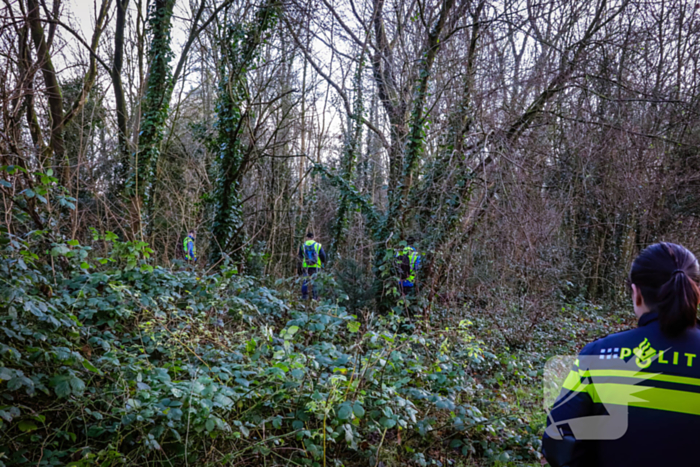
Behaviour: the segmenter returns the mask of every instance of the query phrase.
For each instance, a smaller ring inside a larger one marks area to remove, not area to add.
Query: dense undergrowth
[[[345,295],[328,275],[323,282],[325,302],[298,302],[294,281],[266,284],[259,279],[239,276],[226,267],[216,271],[195,271],[179,264],[170,269],[148,265],[148,245],[139,242],[121,243],[114,234],[94,235],[94,244],[104,256],[75,241],[52,243],[45,232],[35,232],[22,239],[3,232],[0,271],[0,466],[21,465],[245,465],[384,466],[401,465],[536,465],[543,420],[539,382],[544,359],[557,352],[575,352],[580,343],[610,331],[605,326],[617,320],[585,305],[562,312],[533,331],[519,349],[508,348],[499,332],[474,307],[442,310],[432,322],[407,326],[399,316],[352,315],[343,307]]]

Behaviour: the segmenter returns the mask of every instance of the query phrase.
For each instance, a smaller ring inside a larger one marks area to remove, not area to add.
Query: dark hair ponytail
[[[700,267],[696,258],[692,253],[682,246],[670,243],[657,243],[643,250],[633,263],[630,273],[630,282],[638,287],[648,308],[659,313],[659,319],[662,332],[669,337],[674,337],[696,324],[697,307],[700,302],[700,290],[697,285],[700,280]]]

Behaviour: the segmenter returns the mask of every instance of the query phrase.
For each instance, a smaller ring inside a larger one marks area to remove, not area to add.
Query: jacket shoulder
[[[645,334],[643,328],[635,328],[629,330],[618,332],[598,339],[585,346],[580,353],[582,355],[589,355],[598,354],[600,348],[628,347],[631,345],[633,347],[640,343],[638,342],[640,334]]]

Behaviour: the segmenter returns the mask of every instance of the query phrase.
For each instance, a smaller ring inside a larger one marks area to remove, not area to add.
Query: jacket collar
[[[638,327],[642,327],[647,325],[652,322],[658,320],[659,316],[657,311],[651,311],[644,314],[639,318],[638,323]]]

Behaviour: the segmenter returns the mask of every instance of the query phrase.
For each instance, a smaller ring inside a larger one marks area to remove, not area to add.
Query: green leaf
[[[101,374],[102,372],[88,361],[87,359],[83,359],[82,363],[83,367],[89,371],[90,371],[97,374]]]
[[[299,327],[297,326],[292,326],[287,329],[286,336],[290,338],[299,331]]]
[[[73,239],[69,241],[66,243],[70,246],[77,246],[79,245],[79,241],[75,239]]]
[[[35,430],[38,428],[36,424],[30,421],[24,420],[23,420],[19,422],[18,426],[21,431],[27,433],[25,432],[30,432]]]
[[[360,330],[361,324],[358,322],[348,322],[347,325],[349,332],[354,333],[358,332]]]
[[[345,403],[341,405],[337,411],[337,415],[338,419],[342,420],[346,420],[350,418],[353,412],[352,408],[351,408],[349,403]]]
[[[206,420],[205,427],[208,432],[209,432],[213,431],[215,427],[215,422],[212,417]]]
[[[65,255],[70,252],[70,250],[67,246],[63,245],[58,245],[54,247],[53,247],[51,251],[51,256],[58,256]]]
[[[392,418],[381,417],[380,421],[381,425],[388,429],[390,429],[396,426],[396,422],[397,421]]]
[[[72,376],[69,382],[73,393],[73,394],[78,395],[82,395],[86,387],[84,381],[83,381],[79,378],[75,376]]]
[[[4,367],[0,367],[0,384],[4,379],[4,381],[8,381],[13,378],[15,373],[13,372],[16,370],[12,370]]]
[[[246,349],[247,353],[251,354],[255,351],[257,347],[257,343],[255,339],[253,338],[252,338],[247,342],[246,347]]]
[[[361,418],[365,415],[365,410],[360,402],[355,402],[353,406],[353,411],[356,417]]]
[[[444,399],[436,403],[436,407],[440,409],[450,410],[451,411],[455,409],[455,404],[450,401],[446,399]]]
[[[10,422],[15,418],[20,416],[20,410],[16,407],[9,406],[11,407],[3,406],[5,407],[0,408],[0,418],[4,419],[5,421]]]
[[[50,384],[54,389],[54,391],[59,398],[68,397],[71,393],[71,387],[67,376],[63,375],[59,375],[54,377],[50,379]]]
[[[80,266],[81,269],[85,269],[86,270],[90,268],[90,265],[86,262],[82,262]]]
[[[46,172],[46,175],[50,176],[49,177],[53,176],[54,172],[50,167]]]

